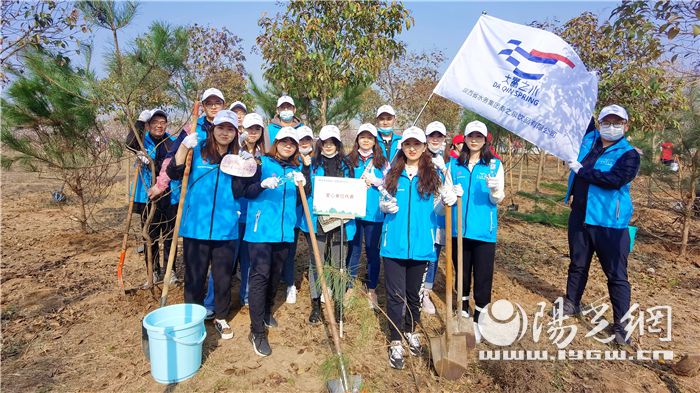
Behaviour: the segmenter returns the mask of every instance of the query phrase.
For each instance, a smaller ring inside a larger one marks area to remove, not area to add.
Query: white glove
[[[567,163],[569,167],[573,172],[577,174],[580,169],[582,168],[582,164],[579,162],[575,160],[571,160],[567,162]]]
[[[138,152],[137,153],[137,157],[144,165],[148,165],[150,161],[149,157],[144,154],[144,153],[140,151]]]
[[[239,154],[238,154],[241,158],[245,160],[248,159],[254,158],[254,156],[250,153],[245,150],[240,149]]]
[[[190,134],[183,139],[182,143],[186,148],[191,149],[195,147],[198,143],[198,135],[196,132],[192,132],[194,133]]]
[[[364,178],[369,185],[374,186],[378,186],[382,184],[382,180],[378,178],[371,171],[364,175]]]
[[[499,184],[498,180],[494,177],[486,176],[487,187],[493,192],[494,191],[498,188]]]
[[[144,123],[149,121],[151,116],[151,111],[149,110],[143,110],[140,114],[138,118],[138,121],[144,122]]]
[[[274,189],[278,187],[280,179],[277,177],[271,177],[264,179],[261,183],[261,187],[263,188],[270,189]]]
[[[431,158],[432,162],[437,169],[442,173],[446,172],[446,165],[444,159],[442,155],[438,154]]]
[[[379,205],[380,211],[381,211],[388,214],[395,214],[398,212],[399,208],[396,201],[392,200],[382,200]]]
[[[461,185],[462,184],[458,184],[453,186],[453,191],[456,195],[457,197],[461,197],[464,195],[464,191]]]
[[[457,199],[457,195],[456,194],[453,190],[443,186],[440,191],[443,203],[448,206],[452,206],[456,203]]]
[[[295,184],[301,184],[301,185],[303,188],[306,184],[306,180],[304,176],[301,172],[296,171],[294,172],[293,173],[293,179]]]
[[[244,131],[239,134],[238,138],[240,146],[243,146],[248,136],[248,135],[247,131]]]

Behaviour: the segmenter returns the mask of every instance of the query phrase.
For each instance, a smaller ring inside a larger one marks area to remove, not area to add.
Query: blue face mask
[[[389,135],[393,132],[393,128],[391,127],[385,128],[379,127],[378,130],[382,135]]]

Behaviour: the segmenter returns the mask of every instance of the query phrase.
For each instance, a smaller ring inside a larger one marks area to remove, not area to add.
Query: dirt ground
[[[82,234],[59,207],[51,202],[50,192],[59,185],[31,173],[2,171],[2,250],[1,271],[2,343],[1,388],[3,392],[46,391],[192,391],[324,392],[332,347],[325,327],[310,327],[306,322],[310,308],[308,284],[303,275],[308,261],[306,243],[301,239],[297,259],[298,303],[284,305],[284,289],[280,288],[275,315],[281,326],[269,332],[273,355],[265,359],[255,355],[248,340],[249,313],[237,303],[238,281],[234,280],[231,322],[235,335],[233,340],[221,341],[210,323],[206,324],[207,332],[202,369],[191,379],[169,387],[154,382],[141,348],[141,318],[158,305],[159,290],[126,295],[118,291],[115,272],[126,212],[125,176],[121,176],[108,199],[100,203],[95,213],[101,227],[96,233]],[[371,311],[363,298],[355,298],[348,310],[343,341],[351,372],[362,376],[366,391],[428,391],[432,392],[481,391],[645,392],[700,392],[700,377],[677,376],[669,367],[685,353],[700,353],[700,316],[697,311],[700,294],[700,253],[697,242],[699,233],[697,219],[691,232],[694,242],[690,257],[682,259],[641,230],[628,264],[633,300],[643,309],[667,304],[673,307],[672,342],[661,342],[657,333],[634,338],[637,347],[650,350],[666,349],[674,351],[674,361],[509,361],[477,360],[473,354],[466,374],[457,381],[444,381],[432,371],[428,353],[419,358],[408,358],[406,370],[392,370],[387,363],[386,318]],[[504,299],[521,305],[531,322],[540,302],[550,303],[564,292],[568,262],[567,230],[538,224],[531,224],[505,216],[501,217],[497,247],[493,300]],[[141,255],[136,253],[138,224],[134,222],[125,271],[127,286],[135,286],[146,279]],[[606,281],[598,263],[593,261],[584,303],[608,303]],[[585,319],[568,321],[579,329],[568,349],[615,349],[585,336],[591,322]],[[531,330],[509,349],[557,349],[547,338],[547,322],[552,319],[545,315],[541,340],[534,343]],[[436,316],[423,315],[421,330],[427,337],[441,334],[445,328],[440,311]],[[670,225],[658,211],[637,212],[645,218],[639,226]],[[444,291],[443,260],[435,290],[437,307],[441,310]],[[514,201],[522,212],[532,207],[532,201],[517,196],[506,200],[502,209]],[[171,288],[169,303],[182,302],[182,286]],[[533,175],[528,173],[523,183],[525,190],[532,191]],[[546,181],[563,183],[563,175],[554,175]],[[477,349],[499,349],[484,342]],[[384,292],[380,284],[380,304],[384,306]]]

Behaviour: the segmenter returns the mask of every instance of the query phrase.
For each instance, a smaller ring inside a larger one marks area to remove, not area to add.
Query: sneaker
[[[325,299],[323,293],[322,295],[321,293],[320,298],[321,303],[324,303],[325,305]]]
[[[630,345],[630,339],[625,337],[627,337],[627,333],[624,328],[616,326],[613,327],[614,331],[614,341],[616,345],[623,346]]]
[[[222,339],[228,340],[233,338],[234,334],[231,328],[227,322],[223,319],[215,319],[214,324],[214,325],[216,329],[220,334]]]
[[[272,352],[267,338],[266,334],[257,335],[251,332],[249,335],[249,341],[253,344],[253,348],[256,354],[263,357],[269,356]]]
[[[269,314],[263,317],[265,318],[263,319],[265,327],[270,328],[274,328],[278,327],[278,324],[276,320],[272,315],[273,314]]]
[[[312,307],[311,313],[308,319],[309,323],[313,325],[316,325],[322,322],[321,303],[319,298],[315,298],[317,299],[312,299],[311,303]]]
[[[568,299],[564,297],[562,306],[562,310],[563,316],[558,316],[559,308],[555,305],[552,310],[552,317],[556,319],[560,319],[567,316],[575,316],[581,314],[580,306],[576,305]]]
[[[469,311],[465,310],[462,310],[460,315],[461,315],[462,319],[463,318],[469,319],[470,318],[470,314]]]
[[[152,280],[152,284],[155,285],[158,283],[159,279],[158,273],[154,271],[153,274]],[[142,288],[149,288],[148,280],[146,280],[142,286]]]
[[[436,309],[429,296],[430,290],[428,289],[423,289],[420,293],[422,307],[422,311],[430,315],[434,315],[436,313]]]
[[[207,309],[207,314],[206,312],[205,320],[210,320],[214,319],[214,315],[215,315],[214,311],[212,310]]]
[[[475,343],[477,343],[477,344],[481,342],[482,335],[481,334],[479,325],[477,322],[473,322],[474,327],[474,331]]]
[[[296,304],[297,292],[296,286],[292,285],[293,286],[288,286],[287,289],[286,303],[291,304]]]
[[[378,307],[378,298],[375,290],[374,289],[370,289],[368,292],[369,296],[369,304],[371,309],[379,308]]]
[[[177,284],[178,280],[176,274],[173,272],[171,272],[170,280],[169,281],[169,285],[173,285]]]
[[[414,356],[421,356],[423,349],[419,339],[419,334],[415,333],[403,333],[409,344],[409,353]]]
[[[395,340],[397,341],[392,341],[389,350],[389,362],[391,367],[395,369],[404,369],[404,360],[403,358],[404,354],[404,350],[400,340]]]

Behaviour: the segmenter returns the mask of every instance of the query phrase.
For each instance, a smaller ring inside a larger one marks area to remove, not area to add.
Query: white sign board
[[[356,179],[335,177],[315,176],[313,186],[313,213],[319,215],[362,217],[366,215],[366,203],[367,189],[365,181],[361,179]]]

